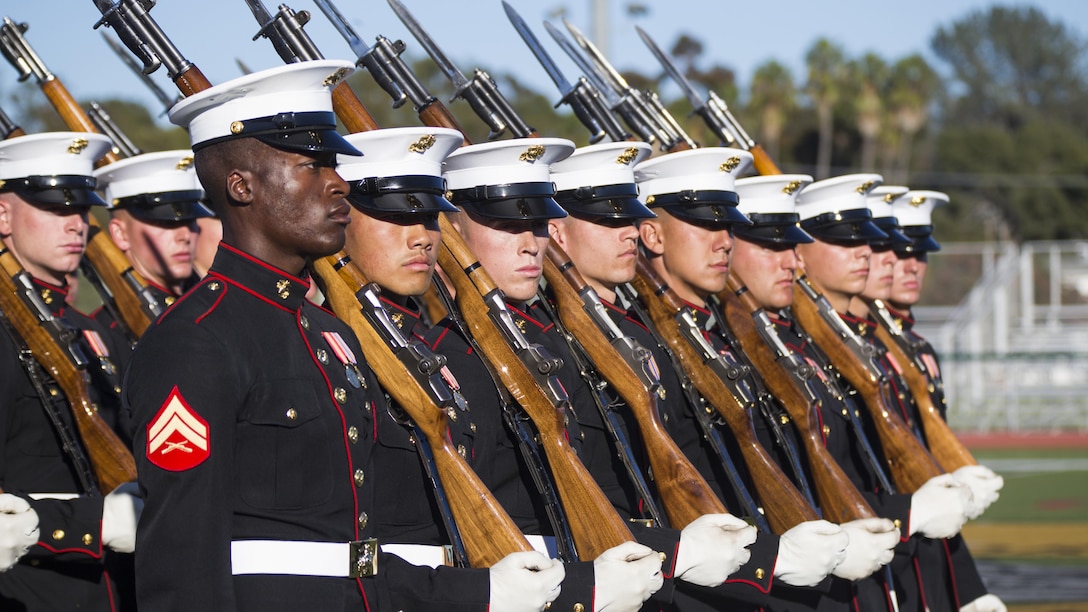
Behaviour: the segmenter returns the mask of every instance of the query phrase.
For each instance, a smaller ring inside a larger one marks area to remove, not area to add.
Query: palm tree
[[[919,54],[913,54],[898,61],[893,65],[889,82],[888,102],[898,134],[898,146],[894,166],[897,181],[906,182],[909,170],[912,145],[914,136],[925,124],[928,118],[928,108],[933,99],[938,95],[941,85],[940,77],[932,67]]]
[[[885,60],[871,52],[850,63],[848,69],[850,76],[849,82],[857,89],[853,97],[856,125],[861,138],[860,167],[862,171],[871,172],[875,170],[877,154],[877,138],[880,132],[884,117],[883,95],[886,90],[889,70]]]
[[[845,55],[841,48],[824,37],[816,41],[806,54],[805,59],[808,69],[808,79],[803,90],[816,106],[819,137],[815,175],[817,179],[826,178],[830,173],[833,132],[833,110],[840,97],[842,84],[844,79]]]
[[[759,139],[770,157],[775,160],[780,160],[781,137],[784,130],[784,122],[788,113],[795,105],[797,92],[791,72],[785,65],[775,60],[770,60],[757,67],[753,75],[748,106],[752,114],[758,113],[760,120]]]

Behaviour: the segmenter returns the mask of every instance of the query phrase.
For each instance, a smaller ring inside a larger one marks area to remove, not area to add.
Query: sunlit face
[[[453,217],[453,222],[467,244],[496,284],[512,302],[522,302],[531,299],[536,293],[543,270],[543,263],[549,238],[547,220],[499,220],[463,212]]]
[[[571,216],[550,220],[549,226],[553,239],[562,247],[588,284],[605,300],[615,302],[615,287],[634,279],[637,260],[638,230],[633,220],[606,220],[590,221]]]
[[[784,245],[766,242],[754,242],[738,238],[734,245],[732,261],[733,271],[749,290],[749,292],[764,309],[779,310],[791,305],[793,298],[793,283],[798,264],[798,258],[793,244]]]
[[[193,264],[195,251],[196,224],[193,220],[152,222],[138,220],[126,211],[119,209],[109,223],[110,235],[117,247],[126,254],[134,269],[150,281],[179,294],[182,287],[194,272]]]
[[[915,254],[904,254],[896,259],[893,269],[893,280],[888,301],[894,307],[901,310],[908,310],[920,300],[928,264],[926,252]]]
[[[232,208],[229,216],[224,217],[224,235],[249,253],[288,272],[299,274],[308,259],[330,255],[344,247],[346,225],[350,222],[350,207],[345,198],[348,192],[348,185],[335,170],[337,154],[329,152],[308,154],[281,150],[259,143],[260,158],[249,170],[232,172],[227,175],[228,193],[244,206]]]
[[[374,216],[353,208],[351,224],[347,228],[345,249],[368,280],[378,284],[383,290],[396,296],[418,296],[426,292],[434,272],[438,246],[441,237],[436,214],[405,214]]]
[[[864,288],[869,275],[870,259],[873,251],[866,242],[832,243],[818,239],[811,243],[799,244],[797,250],[805,274],[828,299],[838,312],[846,312],[851,298],[860,294]]]
[[[201,277],[209,269],[217,251],[222,237],[222,222],[216,217],[203,217],[196,220],[197,232],[195,237],[194,266]]]
[[[667,211],[659,210],[657,218],[644,221],[640,226],[640,235],[642,242],[651,253],[661,256],[652,258],[651,263],[680,297],[692,304],[703,305],[711,295],[720,292],[725,288],[730,267],[730,257],[734,242],[730,229],[692,224],[672,216]]]
[[[869,300],[877,299],[886,300],[890,296],[893,280],[893,268],[897,259],[893,250],[889,249],[882,249],[873,252],[870,261],[869,274],[861,296]]]
[[[58,207],[40,208],[28,203],[13,193],[0,194],[0,238],[28,273],[38,279],[58,285],[63,285],[67,274],[76,271],[85,249],[88,231],[88,209],[84,207]]]

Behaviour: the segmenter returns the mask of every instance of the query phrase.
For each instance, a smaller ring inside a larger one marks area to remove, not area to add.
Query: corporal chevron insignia
[[[175,386],[172,390],[158,413],[147,428],[146,454],[149,461],[163,469],[171,471],[182,471],[190,469],[200,464],[210,456],[209,429],[207,422],[192,410]]]

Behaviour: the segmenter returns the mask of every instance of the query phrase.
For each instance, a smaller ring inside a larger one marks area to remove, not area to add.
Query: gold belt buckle
[[[350,557],[349,562],[349,577],[353,578],[370,577],[376,575],[378,570],[378,540],[374,538],[364,540],[349,542]]]

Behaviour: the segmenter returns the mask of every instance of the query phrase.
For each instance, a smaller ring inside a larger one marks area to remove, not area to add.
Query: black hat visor
[[[692,224],[716,226],[731,226],[751,224],[751,220],[737,209],[739,198],[737,192],[720,190],[685,190],[677,193],[657,194],[647,198],[647,206],[652,209],[663,208],[673,216]]]
[[[127,211],[134,217],[142,221],[153,222],[166,222],[189,221],[205,217],[213,217],[214,213],[202,202],[204,194],[201,190],[184,190],[178,191],[143,194],[116,199],[113,204],[113,208]]]
[[[498,185],[484,185],[452,191],[451,203],[463,207],[470,212],[487,218],[518,220],[543,220],[566,217],[567,213],[554,200],[555,191],[554,184],[550,182],[535,182]]]
[[[870,242],[887,240],[887,235],[871,221],[871,212],[866,208],[825,213],[802,221],[801,226],[807,233],[817,239],[828,242],[848,242],[859,241]]]
[[[359,156],[361,152],[345,140],[336,130],[336,118],[334,112],[314,111],[312,112],[284,112],[273,116],[250,119],[237,122],[241,127],[230,135],[213,139],[194,145],[194,150],[222,141],[237,138],[252,137],[278,149],[296,152],[311,153],[334,153]]]
[[[459,210],[445,198],[446,188],[445,181],[440,177],[429,175],[405,175],[389,177],[367,177],[361,180],[349,181],[350,191],[346,200],[361,211],[372,215],[453,212]]]
[[[901,247],[897,247],[896,251],[901,251],[907,253],[930,252],[939,251],[941,248],[940,244],[932,237],[932,225],[924,226],[904,226],[902,229],[904,234],[911,240],[910,244]]]
[[[86,207],[106,204],[95,191],[96,181],[94,177],[82,175],[55,175],[51,176],[34,175],[25,177],[6,179],[0,187],[0,192],[12,192],[33,205],[44,208],[63,207]]]
[[[657,217],[656,215],[638,200],[637,186],[633,183],[602,186],[586,186],[558,192],[555,199],[568,213],[587,220],[600,219],[632,220]]]
[[[791,244],[810,243],[814,241],[813,237],[798,226],[799,216],[795,213],[747,213],[748,218],[752,221],[752,225],[738,225],[734,228],[734,232],[737,237],[751,242],[761,242],[779,244]]]

